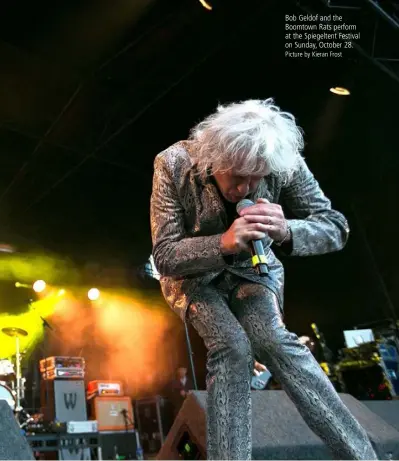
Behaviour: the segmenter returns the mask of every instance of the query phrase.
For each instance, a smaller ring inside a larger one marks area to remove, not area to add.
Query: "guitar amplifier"
[[[92,396],[122,396],[124,395],[122,382],[118,381],[112,381],[97,380],[88,382],[87,391],[87,395],[89,399]]]
[[[49,380],[41,381],[41,413],[43,413],[45,421],[57,421],[61,422],[78,421],[87,421],[87,413],[84,380]]]
[[[76,368],[53,368],[51,369],[47,369],[46,371],[42,372],[42,376],[43,380],[66,379],[84,379],[85,372],[84,369]]]
[[[160,396],[154,396],[156,397],[139,400],[135,402],[135,411],[137,419],[137,425],[140,435],[144,452],[151,454],[158,452],[163,444],[168,433],[173,424],[174,418],[174,409],[172,404],[168,401]]]
[[[53,356],[40,360],[40,370],[42,373],[50,369],[57,368],[76,368],[85,369],[85,361],[83,357],[56,356]]]
[[[132,404],[130,397],[108,396],[106,397],[95,397],[90,401],[91,419],[98,421],[98,431],[122,431],[134,429],[134,420]]]
[[[43,380],[64,379],[84,379],[85,373],[85,361],[83,357],[54,356],[40,360],[40,370]]]

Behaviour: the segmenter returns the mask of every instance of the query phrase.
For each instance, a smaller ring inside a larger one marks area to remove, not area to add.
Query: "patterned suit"
[[[156,157],[151,204],[151,222],[154,262],[161,276],[161,287],[168,305],[184,319],[186,315],[203,339],[208,350],[207,368],[208,408],[208,459],[251,459],[251,414],[250,381],[253,364],[253,353],[271,370],[295,404],[312,430],[319,435],[339,459],[377,459],[365,432],[345,407],[308,349],[299,343],[297,336],[287,331],[282,319],[284,275],[282,264],[274,254],[266,238],[264,242],[270,273],[265,277],[258,276],[252,267],[249,253],[244,252],[232,258],[224,258],[220,249],[220,237],[228,228],[227,214],[221,197],[212,179],[199,177],[189,155],[196,146],[191,141],[183,141],[169,148]],[[279,177],[270,175],[261,181],[255,193],[248,197],[252,200],[262,197],[280,204],[294,216],[289,221],[292,237],[291,256],[319,255],[343,249],[350,231],[343,215],[331,209],[331,202],[325,197],[303,159],[300,166],[290,182],[285,184]]]

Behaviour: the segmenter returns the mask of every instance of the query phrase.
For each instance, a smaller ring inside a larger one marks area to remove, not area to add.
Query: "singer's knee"
[[[215,342],[208,352],[208,364],[220,364],[221,367],[227,367],[239,376],[240,375],[247,374],[251,368],[252,360],[252,349],[250,341],[243,328],[239,328],[232,331],[231,334],[225,334],[221,341]]]
[[[270,344],[279,343],[288,340],[289,334],[285,327],[282,316],[279,303],[275,294],[269,289],[262,285],[254,283],[245,283],[238,287],[235,298],[235,314],[246,331],[252,343],[255,344],[260,341],[264,344]]]

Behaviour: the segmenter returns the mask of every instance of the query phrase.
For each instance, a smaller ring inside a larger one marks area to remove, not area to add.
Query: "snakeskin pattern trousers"
[[[207,386],[208,392],[207,415],[207,460],[250,460],[252,443],[251,434],[251,396],[250,383],[253,367],[253,354],[266,365],[280,383],[295,405],[308,425],[328,446],[336,459],[372,460],[377,458],[367,434],[343,403],[332,385],[306,346],[300,344],[296,335],[289,332],[284,325],[276,296],[265,286],[250,282],[224,271],[212,284],[203,287],[195,293],[188,311],[188,319],[203,339],[208,350],[207,363]]]

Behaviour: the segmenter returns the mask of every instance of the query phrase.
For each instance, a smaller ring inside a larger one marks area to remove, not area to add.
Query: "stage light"
[[[46,288],[46,283],[42,280],[37,280],[33,285],[33,289],[36,293],[40,293],[44,291]]]
[[[31,285],[18,282],[16,282],[15,285],[16,288],[26,288],[31,289],[32,287]]]
[[[5,253],[14,253],[15,251],[13,247],[11,245],[0,243],[0,252]]]
[[[58,296],[63,296],[65,294],[65,290],[64,289],[60,289],[58,292]]]
[[[350,95],[350,91],[346,88],[342,87],[332,87],[331,89],[330,87],[330,92],[334,93],[334,94],[342,96],[346,96]]]
[[[88,296],[89,300],[94,301],[98,300],[100,296],[100,292],[97,288],[93,288],[88,291]]]
[[[204,0],[199,0],[202,6],[206,9],[210,11],[213,9],[211,5]]]

